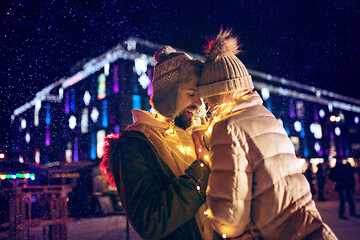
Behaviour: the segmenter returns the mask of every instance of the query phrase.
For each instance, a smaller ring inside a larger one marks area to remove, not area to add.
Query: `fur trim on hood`
[[[101,174],[105,176],[107,182],[112,186],[116,187],[115,180],[114,180],[112,156],[116,156],[119,149],[119,142],[120,134],[109,134],[109,135],[105,137],[104,141],[105,141],[103,149],[104,151],[103,155],[102,160],[100,163],[100,166]]]

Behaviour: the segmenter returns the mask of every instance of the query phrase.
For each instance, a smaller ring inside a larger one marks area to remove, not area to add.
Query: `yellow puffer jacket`
[[[308,182],[301,172],[301,167],[295,155],[294,148],[284,129],[271,112],[262,105],[262,100],[256,91],[241,98],[230,111],[225,112],[213,126],[210,142],[211,158],[211,173],[209,179],[207,193],[207,203],[209,210],[209,216],[216,231],[220,234],[224,234],[228,237],[239,239],[296,239],[337,239],[329,227],[323,222],[312,198]]]

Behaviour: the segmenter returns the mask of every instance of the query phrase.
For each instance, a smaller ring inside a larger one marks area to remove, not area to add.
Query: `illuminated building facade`
[[[13,135],[12,156],[22,162],[27,162],[45,165],[61,162],[75,163],[81,161],[99,161],[102,155],[103,138],[110,133],[118,133],[124,129],[132,123],[131,109],[140,109],[151,110],[149,103],[149,97],[152,93],[151,83],[152,75],[152,69],[155,63],[152,58],[153,54],[161,46],[138,39],[129,39],[124,43],[97,57],[84,64],[82,69],[70,77],[61,79],[39,92],[34,99],[15,110],[12,116]],[[255,87],[262,97],[265,105],[277,118],[284,127],[295,146],[297,156],[301,158],[324,158],[329,155],[336,158],[351,157],[358,160],[360,156],[360,100],[344,96],[253,70],[248,70],[253,77]],[[204,57],[192,55],[198,58]]]

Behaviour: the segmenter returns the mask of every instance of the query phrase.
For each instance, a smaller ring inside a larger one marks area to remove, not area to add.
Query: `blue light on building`
[[[104,128],[108,127],[108,114],[107,101],[105,98],[102,102],[103,104],[103,108],[102,121],[102,125]]]
[[[132,107],[133,105],[132,109],[141,109],[141,96],[139,95],[133,95],[132,98],[133,103]]]

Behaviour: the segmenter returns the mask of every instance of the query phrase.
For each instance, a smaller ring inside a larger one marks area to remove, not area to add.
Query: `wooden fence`
[[[1,194],[9,200],[9,217],[8,222],[1,225],[9,227],[9,240],[18,240],[31,239],[31,228],[36,227],[43,227],[43,239],[47,238],[53,240],[57,239],[62,240],[67,239],[67,223],[73,220],[68,217],[68,194],[71,190],[71,187],[67,185],[47,185],[45,186],[35,186],[19,187],[5,190]]]

